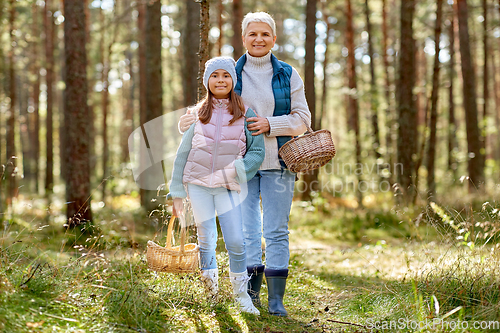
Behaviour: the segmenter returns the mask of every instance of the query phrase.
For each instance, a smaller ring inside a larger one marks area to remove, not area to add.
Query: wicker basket
[[[186,237],[186,228],[182,226],[181,231],[180,245],[172,248],[172,241],[173,225],[175,220],[175,216],[172,216],[168,225],[166,247],[161,246],[152,241],[148,241],[147,246],[147,252],[146,257],[149,269],[159,272],[182,273],[189,273],[196,272],[199,268],[199,246],[195,243],[184,244]]]
[[[304,172],[322,167],[334,157],[336,153],[333,141],[331,136],[331,132],[327,130],[323,130],[313,131],[307,124],[308,133],[290,140],[283,145],[279,150],[278,153],[281,157],[290,171],[295,172]]]

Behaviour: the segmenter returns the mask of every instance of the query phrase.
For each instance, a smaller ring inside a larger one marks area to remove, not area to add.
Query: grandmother
[[[306,131],[305,122],[310,126],[311,116],[305,97],[303,82],[297,71],[290,65],[277,59],[271,52],[277,39],[275,20],[266,12],[254,12],[246,14],[242,23],[242,40],[247,51],[236,63],[237,82],[235,91],[243,97],[244,103],[255,111],[257,117],[248,118],[248,129],[254,131],[253,135],[265,134],[265,158],[256,175],[248,181],[248,195],[242,203],[243,229],[247,254],[247,269],[250,276],[248,292],[256,306],[261,306],[259,292],[265,274],[268,290],[268,313],[279,316],[287,316],[287,312],[283,304],[290,256],[288,223],[294,190],[294,185],[296,174],[288,170],[285,164],[278,156],[278,149],[294,136],[300,135]],[[179,127],[182,131],[188,128],[196,118],[192,115],[186,114],[181,117]],[[265,240],[265,266],[262,259],[262,235]]]

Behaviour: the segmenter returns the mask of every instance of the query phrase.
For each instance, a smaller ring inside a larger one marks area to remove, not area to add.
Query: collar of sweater
[[[273,70],[273,68],[271,60],[271,56],[272,52],[270,51],[265,55],[261,57],[255,57],[251,56],[247,51],[246,56],[247,60],[245,64],[245,70],[258,71],[266,71]]]

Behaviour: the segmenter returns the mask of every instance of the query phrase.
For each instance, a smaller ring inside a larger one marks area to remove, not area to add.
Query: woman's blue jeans
[[[246,272],[246,262],[245,245],[242,228],[242,215],[239,194],[235,191],[231,191],[222,187],[212,188],[191,184],[187,184],[188,191],[191,202],[194,217],[197,225],[198,241],[200,249],[200,264],[202,270],[217,268],[216,256],[217,234],[216,217],[215,212],[218,211],[219,222],[229,259],[230,271],[237,273]]]
[[[286,169],[282,170],[260,170],[248,183],[248,196],[242,201],[243,223],[243,231],[245,239],[248,266],[253,266],[262,265],[262,235],[264,236],[265,242],[265,258],[266,268],[273,270],[288,269],[289,259],[290,255],[289,250],[289,238],[288,223],[294,190],[295,178],[296,174]],[[260,198],[262,202],[262,215],[261,211]]]

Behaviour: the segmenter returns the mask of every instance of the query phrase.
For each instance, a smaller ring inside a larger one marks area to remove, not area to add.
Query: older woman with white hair
[[[265,132],[265,158],[256,175],[248,181],[248,194],[242,203],[243,229],[247,254],[247,269],[250,276],[248,291],[256,306],[260,306],[260,288],[265,274],[268,290],[268,313],[279,316],[287,316],[287,312],[283,304],[289,263],[289,237],[288,224],[293,195],[296,174],[288,170],[285,164],[278,156],[278,149],[294,136],[300,135],[306,131],[306,123],[310,126],[311,116],[305,97],[303,82],[297,71],[290,65],[277,59],[271,52],[277,39],[275,21],[267,12],[255,12],[246,14],[242,23],[242,39],[247,52],[238,60],[236,65],[237,83],[235,91],[242,96],[244,103],[254,110],[257,116],[248,119],[248,130],[255,131],[254,136]],[[179,124],[181,131],[189,126],[196,119],[191,115],[183,115]],[[262,235],[265,240],[265,267],[262,258]]]

